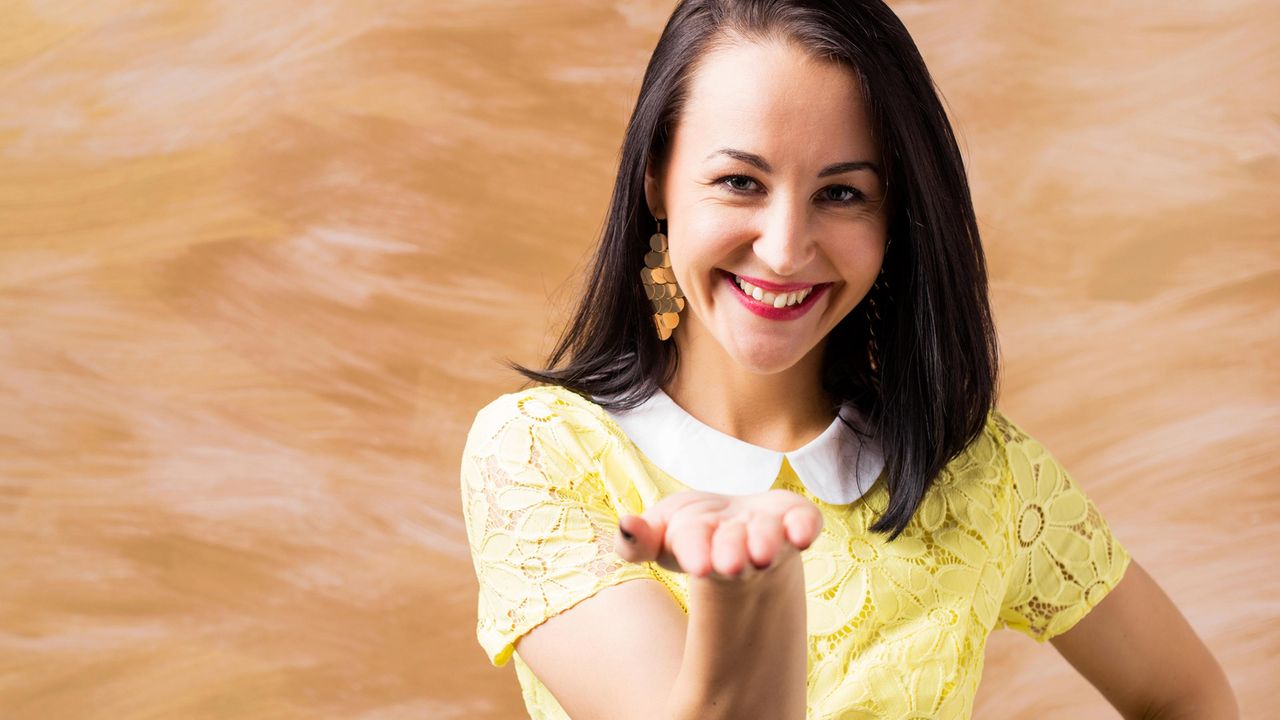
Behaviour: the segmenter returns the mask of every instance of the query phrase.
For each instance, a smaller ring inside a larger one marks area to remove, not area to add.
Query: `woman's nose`
[[[806,207],[797,202],[776,202],[767,211],[765,224],[753,247],[755,253],[778,277],[788,277],[802,270],[811,263],[816,248],[809,225],[809,214]]]

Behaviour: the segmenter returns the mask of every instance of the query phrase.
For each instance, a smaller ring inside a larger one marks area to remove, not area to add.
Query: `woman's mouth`
[[[755,286],[727,271],[719,270],[737,298],[749,310],[759,316],[774,320],[789,320],[803,316],[830,287],[833,283],[823,283],[808,287],[784,292],[771,291]]]

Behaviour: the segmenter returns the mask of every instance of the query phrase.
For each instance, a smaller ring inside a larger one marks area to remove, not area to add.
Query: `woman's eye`
[[[720,178],[715,182],[726,185],[731,191],[736,192],[743,193],[751,191],[750,184],[756,183],[753,179],[749,177],[741,175],[731,175]],[[736,184],[740,182],[745,184]]]
[[[826,188],[826,191],[831,191],[836,197],[831,198],[834,202],[841,203],[850,203],[859,201],[864,198],[863,193],[857,189],[849,186],[839,185]]]
[[[823,190],[827,199],[838,204],[851,204],[865,200],[864,194],[856,188],[844,185],[834,185]],[[715,182],[724,186],[732,192],[739,194],[749,194],[755,192],[754,188],[756,181],[748,176],[740,175],[729,175],[717,179]]]

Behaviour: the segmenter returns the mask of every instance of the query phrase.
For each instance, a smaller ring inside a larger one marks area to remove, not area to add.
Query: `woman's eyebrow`
[[[875,173],[878,177],[882,177],[882,172],[877,164],[871,161],[860,160],[836,163],[823,168],[816,176],[820,178],[852,171],[869,170]],[[719,154],[723,154],[748,163],[767,173],[772,172],[772,168],[764,158],[756,154],[731,148],[721,148],[708,155],[707,160]]]

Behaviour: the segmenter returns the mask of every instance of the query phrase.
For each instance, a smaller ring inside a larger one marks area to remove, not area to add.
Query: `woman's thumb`
[[[637,563],[653,561],[659,555],[661,538],[642,516],[628,514],[620,517],[618,525],[619,529],[616,547],[618,554],[628,561]]]

